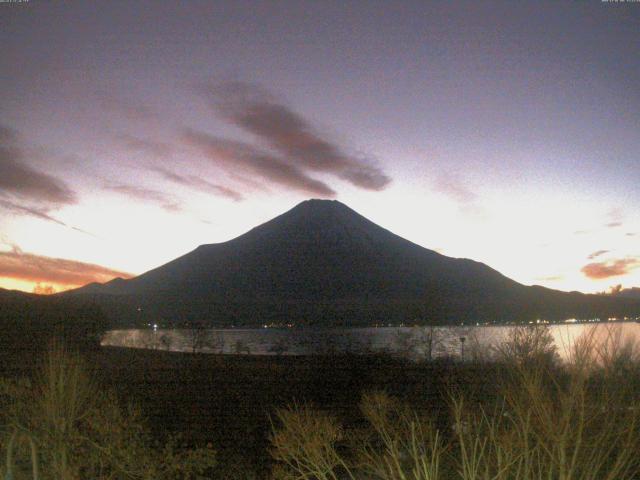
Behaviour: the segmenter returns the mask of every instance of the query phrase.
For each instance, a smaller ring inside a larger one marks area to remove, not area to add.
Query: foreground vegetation
[[[84,353],[82,357],[55,345],[36,369],[6,370],[0,393],[0,439],[3,478],[79,479],[162,478],[278,479],[485,480],[587,480],[639,478],[640,460],[634,456],[640,446],[640,411],[637,394],[640,383],[640,369],[635,346],[608,329],[604,336],[583,338],[572,350],[569,364],[560,365],[546,330],[538,328],[517,329],[491,360],[463,364],[444,361],[417,364],[383,356],[351,357],[232,357],[113,349]]]
[[[23,478],[64,480],[137,478],[142,479],[184,479],[199,478],[215,465],[214,451],[208,446],[201,448],[185,448],[179,444],[179,438],[172,437],[162,444],[153,440],[146,429],[138,409],[130,405],[122,405],[112,393],[99,388],[91,379],[82,360],[78,355],[67,352],[60,345],[53,345],[41,367],[32,378],[19,381],[4,380],[0,385],[1,433],[0,444],[5,454],[3,473],[6,480]]]
[[[510,343],[502,351],[513,366],[498,388],[499,395],[492,399],[465,400],[464,394],[451,393],[447,423],[443,426],[432,409],[420,409],[382,393],[364,394],[359,407],[366,422],[361,428],[345,429],[335,415],[306,405],[294,405],[277,411],[277,424],[271,437],[272,455],[278,461],[271,472],[274,479],[309,479],[336,480],[340,479],[421,480],[451,479],[470,480],[611,480],[639,478],[640,462],[636,455],[640,442],[640,404],[629,374],[638,375],[634,350],[620,343],[613,333],[599,346],[587,338],[577,345],[571,363],[562,368],[555,365],[543,330],[516,331],[511,339],[522,343]]]

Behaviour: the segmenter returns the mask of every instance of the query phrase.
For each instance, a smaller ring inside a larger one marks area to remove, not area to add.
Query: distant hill
[[[0,300],[19,298],[34,298],[37,296],[34,294],[17,290],[11,290],[0,288]]]
[[[636,287],[634,287],[630,288],[624,289],[617,293],[617,296],[621,297],[628,298],[640,299],[640,288]]]
[[[40,359],[39,355],[46,349],[54,338],[61,340],[69,347],[82,349],[98,347],[101,335],[109,328],[107,319],[97,304],[82,296],[40,295],[12,290],[0,289],[0,373],[5,367],[12,368],[26,360],[30,362]]]
[[[131,279],[115,279],[105,284],[92,284],[64,294],[85,296],[100,304],[112,321],[124,325],[155,323],[181,324],[193,321],[204,321],[212,325],[254,326],[268,323],[306,325],[372,325],[380,323],[460,323],[522,321],[538,319],[586,318],[640,313],[640,300],[560,292],[536,286],[530,287],[517,283],[484,264],[467,259],[451,258],[412,243],[373,223],[340,202],[324,200],[307,200],[285,213],[228,242],[204,245],[166,264]]]

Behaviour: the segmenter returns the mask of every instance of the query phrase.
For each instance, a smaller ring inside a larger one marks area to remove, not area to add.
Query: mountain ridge
[[[128,323],[151,319],[182,324],[201,318],[212,324],[231,325],[283,324],[288,323],[322,325],[371,325],[385,319],[397,323],[415,322],[448,323],[483,321],[526,321],[544,316],[556,318],[599,313],[608,315],[632,308],[627,301],[618,301],[626,307],[621,310],[609,302],[587,296],[522,285],[488,266],[470,259],[448,257],[415,244],[374,223],[340,202],[328,200],[306,200],[288,211],[227,242],[202,245],[180,257],[131,279],[115,279],[103,285],[89,285],[68,293],[72,295],[92,295],[105,306],[106,311]],[[589,308],[571,303],[594,304]]]

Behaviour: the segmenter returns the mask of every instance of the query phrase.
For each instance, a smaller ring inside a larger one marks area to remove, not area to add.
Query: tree
[[[289,350],[289,345],[285,337],[280,337],[272,343],[268,350],[269,352],[273,353],[278,356],[281,356]]]
[[[216,351],[222,350],[224,346],[224,340],[220,332],[212,330],[206,322],[194,320],[189,322],[186,337],[187,343],[193,354],[201,352],[204,348]]]
[[[168,351],[171,349],[172,339],[170,335],[166,333],[161,335],[159,341],[161,345],[164,349]]]
[[[398,352],[403,356],[418,359],[422,359],[429,362],[438,356],[451,356],[460,351],[460,338],[464,337],[466,340],[466,334],[467,330],[461,330],[455,327],[436,327],[434,324],[422,327],[418,326],[397,330],[395,336],[394,342]]]
[[[498,357],[503,360],[521,366],[551,366],[555,364],[559,358],[555,341],[547,326],[535,324],[533,325],[525,325],[509,328],[505,342],[495,347]]]
[[[234,345],[234,350],[235,354],[239,355],[245,353],[248,355],[252,354],[249,346],[246,341],[245,341],[241,339],[237,339]]]

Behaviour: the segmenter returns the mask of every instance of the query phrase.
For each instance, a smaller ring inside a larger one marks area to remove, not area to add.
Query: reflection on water
[[[206,330],[172,329],[129,329],[108,331],[102,341],[102,345],[190,352],[265,355],[296,355],[346,353],[358,354],[375,353],[388,353],[413,358],[428,358],[451,357],[468,359],[490,355],[495,346],[503,342],[512,326],[480,326],[476,327],[396,327],[374,328],[283,328]],[[566,358],[571,347],[580,336],[591,333],[596,341],[610,335],[612,327],[620,338],[640,338],[640,324],[633,322],[620,322],[613,324],[588,324],[552,325],[548,327],[554,339],[561,357]]]

